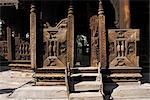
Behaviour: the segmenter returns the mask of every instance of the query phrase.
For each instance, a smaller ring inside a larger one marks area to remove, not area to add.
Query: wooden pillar
[[[36,10],[34,5],[31,5],[30,16],[30,49],[31,51],[30,52],[31,56],[30,54],[31,58],[31,68],[35,69],[36,67],[36,11],[35,13]]]
[[[7,29],[7,42],[8,54],[8,61],[12,60],[12,48],[11,44],[12,40],[11,35],[11,28],[9,27],[7,27],[6,31]]]
[[[118,28],[122,29],[125,29],[130,28],[130,13],[129,0],[119,0],[119,21],[120,27]]]
[[[67,62],[69,62],[71,67],[75,66],[74,65],[74,21],[73,8],[71,4],[68,11],[68,18],[67,33]]]
[[[101,67],[106,67],[107,63],[106,50],[106,38],[105,23],[105,17],[103,13],[104,13],[101,0],[99,0],[99,4],[98,15],[98,25],[99,39],[99,45],[100,59],[100,63]]]
[[[97,67],[98,59],[97,60],[97,55],[96,51],[97,53],[98,39],[97,31],[98,27],[98,19],[97,15],[95,15],[90,18],[90,22],[91,36],[91,53],[90,62],[92,67]]]

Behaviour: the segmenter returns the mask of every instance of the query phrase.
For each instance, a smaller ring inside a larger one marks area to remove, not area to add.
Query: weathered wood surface
[[[114,24],[115,24],[117,28],[123,28],[121,29],[125,28],[123,29],[128,28],[130,28],[130,7],[129,0],[110,0],[114,8],[115,12],[115,20]]]
[[[8,55],[8,60],[11,61],[12,59],[12,42],[11,44],[12,40],[11,33],[11,28],[9,27],[6,28],[7,32],[7,43]]]
[[[65,67],[66,63],[66,37],[67,31],[66,33],[67,29],[67,20],[68,22],[67,18],[63,19],[54,27],[51,27],[47,21],[44,25],[43,34],[44,49],[44,53],[45,52],[43,56],[43,67],[52,67],[54,66]]]
[[[107,62],[106,47],[106,37],[105,22],[105,18],[104,11],[102,6],[102,2],[100,0],[99,4],[98,17],[98,22],[99,20],[98,24],[99,23],[98,27],[99,37],[99,45],[100,59],[101,67],[106,67],[107,66]]]
[[[112,67],[122,66],[137,67],[139,66],[139,57],[137,55],[137,43],[135,42],[139,41],[139,30],[137,29],[109,29],[108,31],[109,37],[108,35],[109,43],[109,66]]]
[[[36,62],[36,10],[34,5],[31,5],[30,16],[30,45],[31,51],[30,49],[31,54],[30,58],[31,56],[31,66],[33,69],[37,67]]]
[[[98,19],[97,15],[93,15],[90,19],[90,23],[91,35],[91,53],[90,58],[91,62],[90,60],[91,64],[92,67],[97,67],[98,59],[97,51],[98,52],[97,50],[98,46],[98,36],[99,38],[98,31]]]
[[[70,64],[70,67],[73,67],[74,65],[74,21],[73,8],[74,7],[70,6],[68,12],[68,22],[67,37],[67,62],[71,63]]]

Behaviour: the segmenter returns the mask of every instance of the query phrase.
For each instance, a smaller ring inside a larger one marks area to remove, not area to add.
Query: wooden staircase
[[[70,83],[70,89],[69,100],[103,100],[102,86],[102,82],[101,75],[102,74],[98,73],[98,68],[96,67],[74,67],[76,68],[71,68]]]
[[[32,70],[31,65],[31,61],[29,60],[12,60],[9,65],[8,65],[11,70],[14,71],[31,71]]]
[[[58,67],[54,66],[56,67],[48,67],[38,68],[35,72],[34,76],[33,76],[35,79],[36,80],[35,85],[39,85],[44,86],[42,85],[48,86],[63,85],[65,85],[65,68],[63,67]]]

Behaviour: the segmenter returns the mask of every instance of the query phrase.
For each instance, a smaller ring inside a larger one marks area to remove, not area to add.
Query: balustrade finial
[[[99,0],[99,6],[98,13],[99,15],[104,13],[103,4],[102,6],[102,2],[103,1]]]
[[[35,5],[31,4],[31,8],[30,12],[34,12],[36,10],[35,7],[36,9]]]
[[[74,6],[70,5],[68,10],[68,14],[73,14],[73,7]]]

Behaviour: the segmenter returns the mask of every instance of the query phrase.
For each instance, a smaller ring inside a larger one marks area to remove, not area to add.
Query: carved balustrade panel
[[[8,59],[8,52],[7,41],[0,41],[0,60],[7,59]]]
[[[30,45],[29,41],[24,40],[17,37],[15,39],[15,60],[30,60]]]
[[[67,19],[62,19],[55,27],[51,27],[48,23],[44,24],[45,28],[44,29],[43,35],[44,49],[45,54],[43,56],[44,60],[43,65],[45,67],[50,67],[54,66],[65,67],[66,63],[66,40],[67,24]]]
[[[109,48],[109,65],[110,67],[125,66],[134,67],[139,66],[138,61],[139,61],[139,57],[137,55],[137,41],[139,41],[139,30],[137,29],[109,29],[108,32]]]

